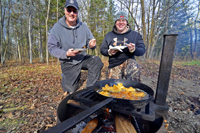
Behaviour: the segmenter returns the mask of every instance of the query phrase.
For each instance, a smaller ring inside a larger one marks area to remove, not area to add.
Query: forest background
[[[143,37],[146,47],[146,54],[141,58],[158,60],[160,58],[163,42],[163,34],[178,34],[174,56],[174,60],[199,60],[200,54],[200,1],[196,0],[77,0],[80,6],[79,17],[83,22],[87,24],[97,41],[97,49],[94,51],[88,51],[89,54],[97,55],[104,58],[100,53],[99,49],[105,35],[110,31],[111,31],[114,24],[114,20],[115,15],[118,10],[125,10],[128,12],[129,20],[132,29],[140,33]],[[6,64],[6,61],[13,60],[24,63],[27,62],[33,63],[33,59],[39,59],[39,61],[49,63],[49,58],[54,59],[51,55],[49,55],[47,44],[48,34],[53,26],[64,14],[64,8],[65,0],[40,0],[36,1],[30,0],[0,0],[0,42],[0,47],[1,65]]]

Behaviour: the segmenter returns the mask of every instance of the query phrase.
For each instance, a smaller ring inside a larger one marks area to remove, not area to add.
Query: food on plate
[[[102,88],[98,93],[107,97],[119,98],[124,99],[135,100],[139,100],[143,99],[148,96],[146,92],[145,92],[140,89],[131,87],[126,87],[122,85],[124,84],[120,83],[116,84],[118,85],[114,84],[113,86],[110,86],[107,84],[103,87]]]

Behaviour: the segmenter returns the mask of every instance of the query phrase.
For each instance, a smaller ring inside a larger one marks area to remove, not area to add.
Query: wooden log
[[[127,119],[118,114],[117,115],[116,113],[115,118],[116,132],[119,133],[137,133],[137,132],[131,122]]]
[[[69,104],[80,105],[80,102],[78,102],[74,100],[71,100],[71,99],[66,102]]]
[[[98,118],[96,118],[88,122],[86,126],[81,132],[82,133],[91,133],[97,126],[98,122]]]

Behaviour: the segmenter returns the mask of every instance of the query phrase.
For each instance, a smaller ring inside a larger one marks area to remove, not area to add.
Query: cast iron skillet
[[[97,98],[102,99],[104,100],[91,107],[68,119],[47,130],[43,133],[52,133],[56,132],[61,133],[66,131],[79,122],[83,120],[96,111],[106,105],[109,104],[110,107],[120,107],[124,108],[124,106],[131,107],[136,109],[141,108],[148,104],[153,98],[154,93],[152,89],[149,87],[145,85],[131,80],[115,79],[110,79],[106,80],[103,80],[95,83],[91,89],[93,89],[94,90],[97,97]],[[149,96],[147,99],[141,100],[132,100],[113,98],[109,98],[98,93],[99,90],[107,84],[110,86],[114,86],[112,85],[117,84],[119,83],[124,83],[122,84],[126,87],[131,87],[138,88],[146,92]],[[66,106],[64,107],[60,105],[66,104],[66,100],[70,100],[65,98],[59,106],[60,108],[65,109],[66,109]],[[61,109],[60,111],[62,111]]]
[[[141,108],[145,106],[153,99],[154,91],[149,87],[148,86],[141,83],[136,82],[136,81],[121,79],[106,79],[108,80],[104,80],[96,82],[93,86],[93,88],[96,94],[97,98],[102,99],[104,99],[109,98],[98,93],[101,90],[103,86],[104,88],[107,83],[109,86],[113,86],[114,84],[123,83],[123,86],[127,87],[131,87],[138,88],[141,90],[142,90],[148,94],[148,97],[144,99],[140,100],[132,100],[116,98],[113,98],[113,101],[111,105],[114,106],[122,107],[126,106],[127,107],[131,107],[133,109],[137,109]]]

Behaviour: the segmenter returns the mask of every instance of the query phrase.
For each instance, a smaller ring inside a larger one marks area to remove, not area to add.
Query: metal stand
[[[173,60],[174,51],[177,38],[178,34],[166,34],[168,35],[164,35],[164,39],[162,53],[160,65],[158,80],[156,93],[155,100],[155,104],[160,107],[156,110],[156,115],[162,116],[162,114],[166,114],[167,110],[168,112],[168,107],[166,103],[166,99],[168,90],[169,83],[171,71]]]

